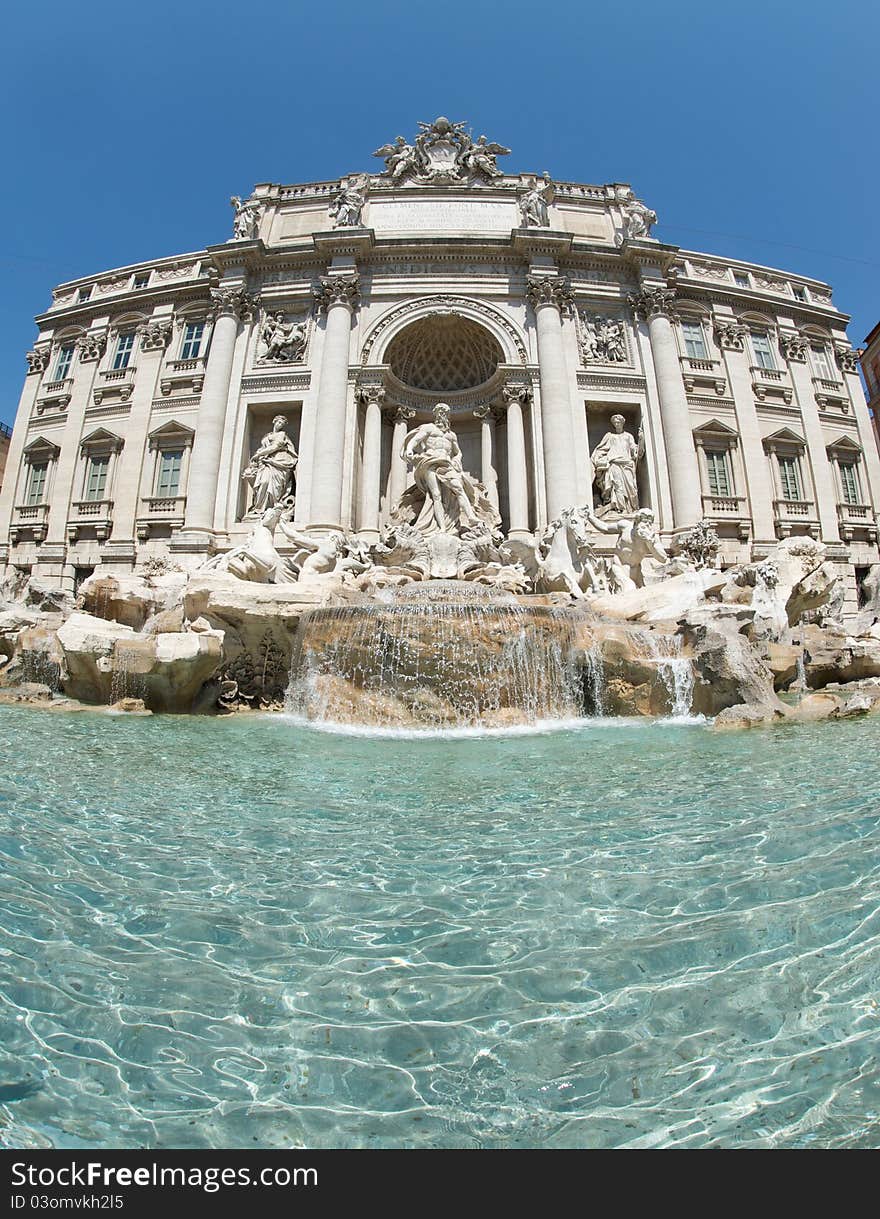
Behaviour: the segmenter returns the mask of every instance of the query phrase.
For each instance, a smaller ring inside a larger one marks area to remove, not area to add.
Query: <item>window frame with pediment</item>
[[[112,505],[114,497],[113,493],[119,453],[123,447],[124,441],[121,437],[100,427],[80,440],[80,475],[79,482],[80,494],[76,503],[105,503]],[[100,495],[92,495],[91,476],[103,465],[104,472]]]
[[[789,429],[783,429],[763,439],[763,444],[770,463],[772,483],[775,501],[809,506],[815,509],[816,495],[808,459],[808,448],[806,440]],[[800,495],[795,497],[787,493],[786,485],[789,475],[784,472],[783,462],[791,465]]]
[[[837,498],[837,502],[840,508],[871,508],[870,497],[865,495],[866,480],[863,468],[863,448],[851,437],[844,435],[825,447],[828,459],[834,470]],[[848,498],[846,480],[843,469],[850,469],[857,498],[853,499]]]
[[[153,430],[148,437],[148,446],[151,458],[145,465],[144,486],[149,490],[141,497],[147,500],[174,499],[186,499],[191,452],[195,435],[194,431],[176,420],[170,420]],[[160,490],[161,467],[164,453],[181,452],[180,472],[176,494],[163,494]]]
[[[48,507],[50,501],[55,469],[60,451],[60,447],[41,436],[37,436],[23,448],[19,476],[18,493],[16,497],[16,507]],[[31,502],[34,474],[36,468],[44,471],[40,487],[41,497]]]
[[[736,431],[717,419],[712,419],[693,429],[694,444],[699,456],[699,466],[702,497],[706,500],[728,500],[737,501],[735,507],[738,511],[746,500],[739,488],[745,486],[744,472],[741,466],[739,436]],[[712,463],[709,456],[710,452],[715,457],[720,456],[728,485],[728,491],[712,489]]]

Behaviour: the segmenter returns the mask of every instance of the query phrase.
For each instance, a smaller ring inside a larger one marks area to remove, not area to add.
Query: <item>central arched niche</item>
[[[443,313],[424,317],[410,324],[391,340],[384,357],[396,379],[405,386],[420,390],[439,393],[460,391],[477,387],[490,380],[505,357],[499,342],[484,327],[469,319],[453,313]]]

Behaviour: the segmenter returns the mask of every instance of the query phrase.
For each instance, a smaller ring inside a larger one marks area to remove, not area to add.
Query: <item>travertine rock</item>
[[[98,571],[81,585],[77,603],[86,613],[118,622],[137,630],[142,630],[147,620],[164,611],[172,611],[180,605],[187,579],[186,573],[179,571],[168,571],[152,575],[134,573],[130,575],[102,575]]]

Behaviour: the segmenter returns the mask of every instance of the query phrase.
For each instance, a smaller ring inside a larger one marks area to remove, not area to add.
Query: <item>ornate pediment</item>
[[[509,155],[510,149],[488,141],[484,134],[475,141],[467,131],[465,122],[452,122],[441,115],[431,123],[418,123],[420,130],[411,145],[401,134],[372,154],[385,160],[385,169],[382,176],[395,183],[444,184],[490,181],[503,175],[496,163],[497,156]]]

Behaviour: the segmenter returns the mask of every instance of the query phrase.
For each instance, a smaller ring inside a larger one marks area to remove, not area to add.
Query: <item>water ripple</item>
[[[848,1147],[876,1145],[880,1128],[880,816],[875,725],[870,721],[715,735],[697,724],[575,724],[553,731],[447,737],[318,733],[279,717],[114,719],[0,708],[5,751],[0,803],[0,1139],[10,1147],[411,1146]]]

